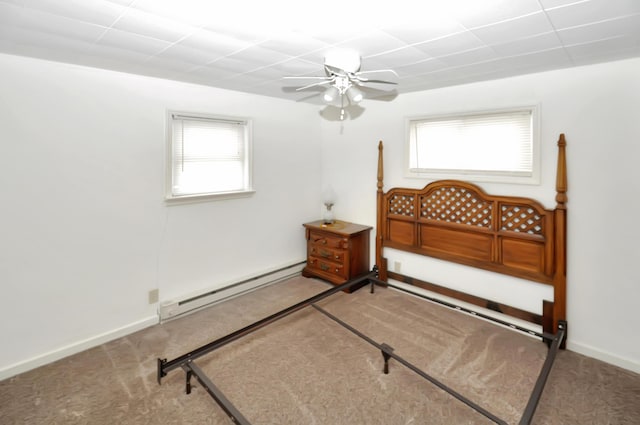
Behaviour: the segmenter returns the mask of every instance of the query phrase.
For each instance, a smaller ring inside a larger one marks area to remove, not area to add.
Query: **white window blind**
[[[527,109],[410,120],[409,125],[409,173],[444,173],[468,175],[532,177],[535,171],[534,108]]]
[[[170,197],[218,194],[251,190],[248,136],[248,121],[220,119],[200,116],[190,116],[171,114],[171,186]]]

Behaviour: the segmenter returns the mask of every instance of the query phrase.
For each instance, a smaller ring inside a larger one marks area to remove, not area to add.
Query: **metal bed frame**
[[[375,285],[391,286],[396,289],[410,292],[379,279],[377,266],[372,271],[357,278],[336,286],[213,341],[172,360],[157,358],[157,380],[159,384],[170,371],[180,368],[184,370],[186,375],[186,393],[191,394],[191,380],[194,376],[210,395],[235,424],[246,425],[251,424],[195,362],[199,358],[295,312],[308,307],[313,308],[380,350],[384,360],[383,373],[389,374],[389,360],[393,359],[493,422],[497,424],[506,425],[506,422],[425,372],[395,353],[392,347],[384,343],[378,343],[348,324],[321,308],[316,303],[338,292],[360,286],[368,281],[371,285],[371,290],[373,294]],[[559,321],[557,333],[536,332],[484,314],[435,298],[411,292],[414,295],[481,318],[539,338],[546,342],[549,348],[547,355],[520,421],[518,425],[529,425],[533,418],[558,351],[566,336],[567,326],[566,321]]]

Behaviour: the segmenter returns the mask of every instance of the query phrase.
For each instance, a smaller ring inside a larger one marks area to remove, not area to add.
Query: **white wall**
[[[2,305],[0,312],[0,379],[113,337],[156,323],[156,306],[148,304],[148,290],[159,289],[161,301],[204,288],[210,288],[278,266],[305,260],[303,222],[317,218],[320,204],[320,124],[315,106],[169,81],[5,55],[0,55],[0,180],[3,186],[0,234],[0,273]],[[255,196],[243,199],[174,206],[164,204],[165,152],[165,113],[169,109],[253,118]]]
[[[640,258],[640,230],[635,213],[640,210],[640,114],[640,59],[636,59],[498,80],[403,95],[388,103],[369,101],[362,103],[366,110],[358,119],[341,123],[323,121],[323,185],[332,185],[337,194],[336,213],[339,218],[375,225],[375,207],[377,141],[385,142],[385,190],[396,186],[423,187],[428,181],[403,178],[404,120],[408,116],[488,109],[533,104],[540,105],[542,148],[542,183],[537,186],[479,184],[491,194],[520,194],[538,199],[551,209],[555,204],[556,142],[560,133],[566,133],[568,164],[568,292],[569,348],[640,372],[640,339],[637,335],[640,324],[637,307],[640,296],[640,272],[637,263]],[[430,275],[446,275],[472,292],[478,292],[478,281],[468,281],[465,269],[453,267],[442,273],[443,264],[428,263],[437,270]],[[413,264],[403,264],[403,271],[419,267]]]

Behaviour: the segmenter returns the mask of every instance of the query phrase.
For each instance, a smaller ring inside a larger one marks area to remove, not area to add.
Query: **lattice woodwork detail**
[[[503,205],[501,207],[501,230],[540,235],[544,234],[543,221],[543,217],[537,213],[535,209],[528,207],[523,207],[515,205]]]
[[[388,213],[392,214],[412,217],[415,215],[414,208],[414,196],[412,195],[395,194],[389,198],[389,206]]]
[[[420,197],[420,216],[425,219],[465,224],[480,227],[491,228],[492,214],[492,204],[478,197],[475,193],[460,187],[443,187]]]

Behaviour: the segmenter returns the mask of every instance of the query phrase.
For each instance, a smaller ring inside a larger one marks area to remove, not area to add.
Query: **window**
[[[251,130],[250,121],[243,119],[235,119],[195,114],[170,112],[168,121],[169,153],[169,161],[167,181],[167,200],[205,200],[211,198],[230,198],[253,194],[251,176]]]
[[[537,108],[533,107],[506,110],[412,119],[408,119],[408,177],[446,178],[459,178],[467,180],[533,184],[539,183],[539,147],[537,131]]]

